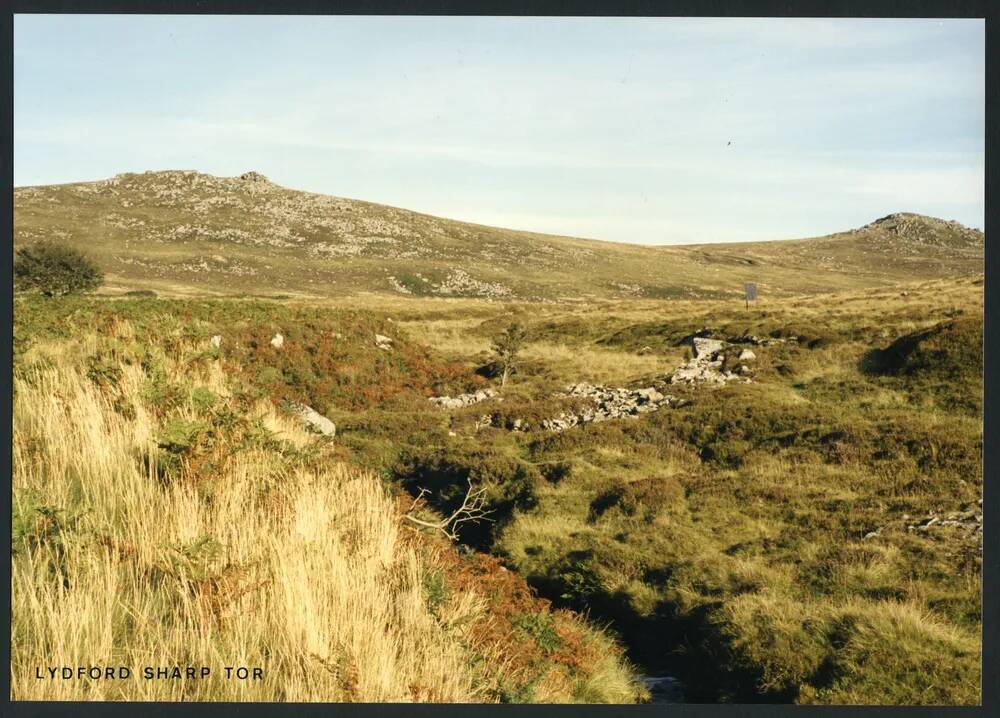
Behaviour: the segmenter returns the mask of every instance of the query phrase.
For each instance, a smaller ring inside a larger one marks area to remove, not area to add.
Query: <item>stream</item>
[[[673,704],[684,703],[683,686],[677,678],[668,675],[664,676],[644,676],[640,679],[651,692],[651,704]]]

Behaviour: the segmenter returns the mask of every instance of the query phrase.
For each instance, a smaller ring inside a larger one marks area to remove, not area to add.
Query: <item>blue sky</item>
[[[915,211],[983,227],[984,109],[984,22],[979,20],[651,19],[364,17],[21,16],[15,17],[15,186],[107,178],[123,171],[194,169],[226,177],[254,169],[288,187],[373,201],[485,224],[618,241],[652,244],[773,239],[810,236],[857,226],[894,211]]]

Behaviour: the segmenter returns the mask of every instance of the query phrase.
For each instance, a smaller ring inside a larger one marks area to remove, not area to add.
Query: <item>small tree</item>
[[[44,242],[18,249],[15,256],[13,271],[16,286],[23,290],[36,290],[47,296],[56,296],[96,290],[103,281],[103,272],[85,254],[69,246],[48,242]]]
[[[518,361],[518,356],[523,346],[526,336],[526,330],[519,322],[514,321],[494,340],[493,349],[497,356],[497,363],[502,373],[501,386],[505,386],[510,373],[516,370]]]

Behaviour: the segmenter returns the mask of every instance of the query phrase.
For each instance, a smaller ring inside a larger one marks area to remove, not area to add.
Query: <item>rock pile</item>
[[[654,387],[636,389],[614,388],[581,383],[567,387],[565,396],[589,398],[594,404],[594,408],[587,408],[576,414],[565,412],[556,417],[542,420],[541,428],[552,431],[561,431],[580,424],[637,416],[644,413],[652,412],[678,401],[676,397],[663,394]]]
[[[902,518],[907,531],[912,533],[925,534],[945,528],[953,528],[964,532],[977,543],[981,552],[983,527],[982,498],[977,503],[964,505],[959,511],[955,511],[945,514],[940,511],[928,511],[927,515],[919,520],[906,514]],[[866,533],[863,540],[873,539],[880,536],[885,526]]]
[[[498,282],[491,283],[474,278],[461,268],[452,268],[446,279],[431,290],[434,294],[447,295],[465,295],[483,297],[491,299],[512,296],[513,292],[510,288]]]
[[[751,383],[748,375],[751,371],[747,364],[737,364],[734,369],[725,368],[726,356],[726,343],[720,340],[702,336],[695,336],[690,339],[693,350],[693,358],[676,369],[669,377],[670,384],[725,384],[729,382]],[[756,360],[756,356],[752,351],[744,349],[738,354],[738,361],[747,362]]]
[[[442,408],[449,409],[461,408],[487,400],[496,396],[498,392],[491,388],[485,388],[477,391],[473,393],[461,394],[454,397],[445,396],[431,397],[428,400]]]
[[[262,174],[255,171],[248,171],[239,176],[239,179],[243,181],[258,183],[264,183],[269,181],[267,177]]]
[[[921,533],[946,527],[954,527],[965,531],[971,536],[976,537],[981,547],[983,525],[982,498],[977,505],[966,505],[963,510],[951,512],[945,515],[931,510],[926,517],[914,523],[907,523],[907,531]],[[909,520],[909,516],[904,516],[904,520]]]

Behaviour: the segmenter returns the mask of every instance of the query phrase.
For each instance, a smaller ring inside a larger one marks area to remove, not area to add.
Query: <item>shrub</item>
[[[496,354],[496,361],[501,369],[501,386],[505,386],[510,373],[516,371],[519,353],[523,347],[526,337],[526,331],[520,323],[514,321],[494,340],[493,349]]]
[[[36,290],[46,296],[58,296],[95,290],[103,283],[103,273],[85,254],[71,247],[59,244],[45,242],[17,249],[13,266],[15,283],[20,290]]]

